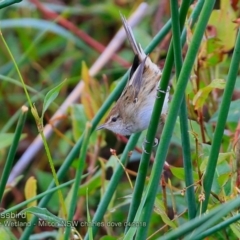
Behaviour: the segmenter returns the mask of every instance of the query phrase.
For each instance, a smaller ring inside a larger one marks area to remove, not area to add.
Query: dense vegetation
[[[105,1],[101,3],[90,1],[50,1],[24,0],[20,3],[0,2],[0,29],[1,33],[0,64],[0,101],[1,107],[0,130],[0,157],[1,173],[0,192],[1,212],[0,239],[48,239],[85,239],[133,239],[135,234],[136,239],[189,239],[240,239],[239,216],[240,159],[239,120],[240,73],[239,69],[240,55],[240,0],[196,1],[184,0],[181,6],[175,1],[152,1],[148,4],[123,1]],[[132,15],[135,22],[134,35],[154,62],[163,70],[160,87],[164,91],[170,86],[171,100],[165,124],[158,146],[153,146],[163,102],[162,91],[156,100],[149,129],[141,133],[134,134],[128,138],[116,135],[108,131],[95,131],[96,126],[105,121],[108,111],[120,95],[127,81],[128,75],[127,71],[132,63],[133,53],[125,38],[123,29],[115,36],[122,25],[119,12],[128,18]],[[141,149],[144,142],[145,152]]]

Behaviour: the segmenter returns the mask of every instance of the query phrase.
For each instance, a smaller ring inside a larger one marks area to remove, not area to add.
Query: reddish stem
[[[95,40],[89,36],[89,35],[82,31],[72,23],[60,15],[56,14],[55,12],[44,7],[43,3],[42,5],[38,0],[30,0],[37,8],[38,10],[42,12],[42,13],[46,19],[54,20],[60,24],[60,25],[76,35],[80,38],[86,43],[97,51],[101,53],[105,50],[105,46]],[[129,63],[117,55],[115,54],[113,54],[112,59],[117,62],[121,65],[125,67],[129,67]]]

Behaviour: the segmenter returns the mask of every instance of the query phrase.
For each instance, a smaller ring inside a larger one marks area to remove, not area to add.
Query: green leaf
[[[206,100],[208,96],[212,90],[217,88],[218,89],[224,89],[226,84],[226,81],[223,79],[215,79],[207,86],[199,90],[196,95],[195,95],[193,99],[193,103],[195,107],[195,111],[196,110],[202,107],[206,102]]]
[[[49,91],[46,95],[44,99],[43,108],[42,114],[41,118],[43,118],[45,112],[53,101],[56,99],[58,95],[61,88],[66,81],[65,79],[63,82],[62,82],[58,85]]]
[[[225,52],[221,51],[222,47],[222,45],[217,38],[209,38],[211,39],[207,39],[207,55],[204,62],[204,60],[203,59],[203,64],[205,61],[205,63],[204,66],[208,68],[211,67],[215,66],[221,62],[224,58],[224,53]]]
[[[40,218],[44,220],[50,225],[56,227],[64,227],[66,226],[66,222],[65,220],[54,215],[45,208],[34,207],[30,207],[30,208],[25,209],[20,212],[19,214],[27,213],[31,213]]]
[[[226,81],[223,79],[214,79],[209,85],[210,88],[212,89],[216,88],[220,89],[224,89],[226,84]]]
[[[232,178],[232,169],[229,164],[230,163],[224,160],[222,161],[223,157],[221,160],[221,158],[218,160],[222,162],[220,164],[218,163],[216,171],[217,177],[217,182],[219,186],[224,194],[224,196],[228,196],[233,193],[232,192],[233,187],[234,187],[232,183],[233,183]]]
[[[224,173],[226,174],[221,174],[218,178],[218,182],[221,187],[223,187],[228,181],[230,177],[230,174],[228,173]]]
[[[239,240],[240,238],[240,229],[238,225],[238,223],[234,223],[229,225],[231,226],[230,227],[234,233],[237,237]]]
[[[155,206],[154,211],[158,213],[162,219],[164,223],[168,225],[169,226],[170,226],[174,229],[178,228],[177,227],[175,223],[171,220],[170,219],[167,215],[165,209],[164,204],[163,206],[163,202],[162,202],[158,199],[156,199],[155,204]]]
[[[2,226],[0,226],[0,239],[9,240],[15,240],[17,239],[12,233],[9,228]]]
[[[234,47],[236,37],[236,33],[237,29],[236,24],[232,22],[237,18],[236,13],[232,7],[231,5],[231,1],[227,0],[221,0],[220,2],[221,4],[220,9],[214,9],[209,20],[209,25],[215,26],[216,30],[216,37],[221,44],[223,45],[222,51],[224,52],[228,51]]]
[[[211,145],[202,143],[201,145],[202,149],[202,152],[205,157],[208,157],[210,153],[211,149]]]
[[[227,161],[229,163],[230,160],[234,157],[234,153],[232,152],[227,152],[223,153],[220,153],[218,157],[218,163],[222,163],[223,161]]]
[[[223,172],[221,170],[221,167],[219,164],[223,163],[230,160],[233,156],[233,153],[232,152],[228,152],[226,153],[219,153],[218,160],[217,165],[218,163],[218,167],[220,166],[220,168],[217,169],[220,171],[221,171],[219,174],[222,174],[226,172],[226,166],[222,169],[225,170],[225,172]],[[205,153],[201,164],[200,166],[200,170],[203,172],[205,172],[206,167],[208,162],[208,157],[210,156],[205,154],[207,153]],[[205,146],[207,146],[206,144]]]
[[[193,151],[196,147],[196,142],[195,138],[199,139],[198,140],[198,141],[202,141],[202,136],[200,127],[198,122],[191,120],[192,121],[188,121],[189,134],[190,140],[191,148]],[[175,125],[174,129],[174,133],[172,137],[171,142],[181,147],[182,147],[181,133],[180,124],[179,118],[178,118]],[[209,139],[207,135],[205,135],[207,143],[209,140]],[[206,128],[208,124],[206,122]],[[143,133],[143,137],[145,136]]]
[[[52,180],[52,174],[43,171],[37,170],[35,172],[38,184],[39,191],[46,191],[48,188],[48,186]],[[48,202],[47,207],[52,211],[58,211],[59,209],[59,203],[58,199],[59,199],[57,192],[53,193],[53,194],[51,198],[51,201]],[[65,192],[65,189],[61,191]]]
[[[240,103],[240,99],[239,99],[235,101],[233,101],[231,102],[228,114],[227,121],[227,122],[238,123],[238,122],[240,118],[240,107],[239,109]],[[219,110],[216,112],[215,112],[210,121],[211,122],[216,122],[218,119],[219,114]]]
[[[98,172],[93,175],[90,179],[82,184],[81,185],[79,188],[78,196],[85,196],[86,194],[87,189],[88,191],[89,192],[96,191],[98,189],[102,186],[102,172],[100,169]]]
[[[181,180],[185,181],[185,173],[184,168],[182,168],[170,166],[170,170],[174,176]],[[198,181],[199,179],[197,172],[194,171],[193,173],[194,181]]]

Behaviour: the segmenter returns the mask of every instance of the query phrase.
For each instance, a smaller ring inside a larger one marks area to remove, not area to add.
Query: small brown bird
[[[156,64],[154,64],[148,56],[144,52],[140,45],[141,44],[137,44],[133,35],[131,28],[126,21],[125,17],[121,16],[122,20],[126,33],[128,39],[135,54],[135,57],[131,68],[128,82],[120,97],[113,108],[111,110],[107,118],[106,122],[98,127],[97,130],[102,129],[107,129],[119,134],[124,135],[130,135],[133,133],[139,132],[146,129],[148,127],[153,109],[154,104],[159,83],[161,76],[161,71]],[[168,105],[169,92],[167,90],[162,112],[161,121],[167,113]]]

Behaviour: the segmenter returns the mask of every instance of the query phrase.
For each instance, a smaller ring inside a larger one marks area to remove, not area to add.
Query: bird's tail
[[[128,39],[134,52],[138,57],[140,61],[141,62],[145,61],[146,57],[146,55],[143,50],[141,46],[139,45],[141,44],[137,44],[135,39],[131,28],[128,23],[126,19],[122,14],[121,16],[122,22]]]

